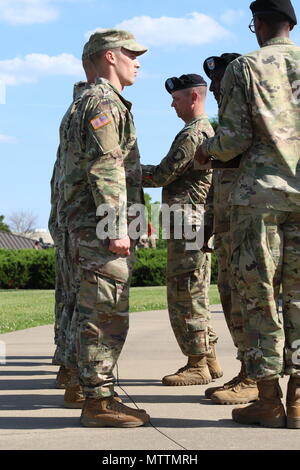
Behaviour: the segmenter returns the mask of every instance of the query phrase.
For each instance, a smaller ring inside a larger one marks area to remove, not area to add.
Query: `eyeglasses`
[[[255,30],[254,18],[253,17],[249,25],[250,26],[248,26],[251,32],[253,33],[257,32]]]

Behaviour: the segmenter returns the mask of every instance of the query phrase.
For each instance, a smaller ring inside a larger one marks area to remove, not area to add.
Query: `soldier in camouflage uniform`
[[[210,387],[205,392],[205,396],[218,404],[239,404],[254,401],[258,398],[258,390],[255,382],[246,376],[243,357],[245,349],[242,316],[239,295],[231,279],[230,268],[231,237],[230,234],[230,206],[228,202],[231,189],[237,177],[238,169],[240,162],[240,157],[237,157],[229,162],[231,166],[224,168],[217,168],[213,170],[213,224],[212,233],[214,233],[214,248],[218,262],[218,288],[225,318],[234,343],[237,349],[237,358],[241,363],[241,368],[239,374],[221,387]],[[210,91],[212,91],[218,104],[220,100],[220,87],[227,65],[241,55],[236,53],[225,53],[219,57],[215,56],[207,58],[204,62],[204,71],[211,80]]]
[[[89,58],[94,65],[97,77],[95,85],[89,86],[76,103],[68,130],[64,174],[64,196],[66,204],[66,219],[73,263],[78,272],[78,286],[76,296],[76,310],[78,365],[80,382],[85,399],[81,417],[81,425],[99,427],[103,426],[130,427],[140,426],[149,421],[149,416],[144,411],[130,408],[114,399],[114,379],[112,371],[118,359],[127,335],[129,318],[128,309],[129,286],[134,259],[135,240],[130,238],[129,224],[136,217],[128,213],[133,204],[143,204],[140,160],[130,103],[120,95],[123,88],[134,83],[139,66],[137,56],[146,52],[145,48],[137,43],[131,33],[118,30],[103,30],[92,35],[85,48],[83,58]],[[71,403],[72,386],[66,388],[65,402]]]
[[[300,363],[299,359],[300,313],[300,183],[299,175],[300,135],[300,103],[299,94],[300,72],[300,50],[289,38],[290,30],[298,23],[290,0],[257,0],[249,6],[254,16],[250,28],[256,35],[261,49],[236,59],[228,66],[222,84],[220,112],[220,124],[216,137],[208,140],[202,145],[196,155],[197,160],[204,164],[209,154],[222,161],[228,161],[242,153],[242,157],[238,178],[229,198],[231,203],[232,263],[234,280],[241,296],[246,348],[244,357],[248,375],[257,381],[259,392],[259,400],[244,408],[233,409],[233,420],[245,424],[259,424],[269,427],[287,427],[300,429]],[[278,379],[284,374],[289,375],[287,398],[287,417],[281,400],[282,394]],[[282,321],[279,315],[279,296],[282,287]]]
[[[64,206],[65,205],[62,180],[63,180],[63,158],[66,146],[66,135],[69,121],[74,108],[74,103],[86,87],[86,82],[79,82],[74,85],[73,96],[73,101],[62,120],[60,127],[60,143],[51,181],[51,210],[48,224],[50,233],[54,241],[56,249],[55,272],[56,276],[55,291],[55,332],[54,341],[57,346],[53,360],[53,362],[60,366],[55,383],[55,388],[64,388],[70,378],[70,369],[66,365],[66,352],[68,333],[74,309],[74,296],[71,295],[72,289],[72,284],[70,276],[72,270],[69,255],[67,229],[64,214],[65,213]],[[85,66],[88,79],[92,82],[91,74]]]
[[[191,228],[198,229],[197,211],[204,207],[211,184],[212,173],[208,170],[200,170],[194,173],[193,162],[195,150],[206,138],[214,134],[204,110],[207,85],[203,78],[196,74],[192,74],[166,80],[166,89],[172,96],[172,105],[180,118],[184,120],[185,126],[176,137],[167,155],[159,165],[142,165],[143,175],[143,185],[149,187],[163,187],[162,202],[164,206],[174,211],[170,224],[170,236],[167,242],[167,294],[170,322],[182,353],[188,357],[188,364],[175,373],[164,377],[162,381],[164,385],[174,386],[204,384],[211,382],[213,378],[222,377],[222,372],[215,355],[215,345],[217,337],[211,325],[211,316],[209,306],[209,298],[211,255],[200,250],[201,246],[190,247],[184,228],[185,221]],[[182,229],[183,234],[175,235],[178,228]]]

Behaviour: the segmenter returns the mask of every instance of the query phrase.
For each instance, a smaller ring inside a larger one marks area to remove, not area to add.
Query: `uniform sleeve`
[[[252,132],[251,113],[249,104],[248,87],[248,74],[246,65],[238,63],[238,66],[233,64],[229,65],[222,81],[220,109],[219,110],[219,125],[215,137],[206,140],[202,146],[203,152],[208,156],[212,155],[216,159],[226,162],[243,153],[251,146],[253,136]]]
[[[183,131],[177,136],[165,158],[161,162],[159,165],[142,165],[143,180],[143,187],[163,187],[168,185],[174,181],[186,171],[189,166],[193,164],[195,152],[198,147],[204,141],[204,136],[199,137],[199,134]]]
[[[56,237],[57,227],[57,210],[58,196],[59,198],[58,191],[58,157],[54,165],[52,176],[50,183],[51,199],[51,207],[50,214],[48,222],[48,225],[49,231],[54,241],[55,241]],[[59,148],[58,151],[57,155],[59,155]]]
[[[108,233],[109,238],[120,239],[128,235],[126,210],[127,206],[127,194],[123,152],[120,146],[122,137],[120,129],[123,125],[121,112],[113,101],[105,100],[101,101],[95,104],[91,105],[91,109],[86,113],[85,119],[85,123],[87,135],[87,148],[90,160],[87,168],[88,178],[90,183],[95,204],[97,209],[103,204],[102,208],[106,207],[110,214],[113,214],[113,221],[109,228]]]
[[[207,244],[212,236],[213,235],[214,215],[213,199],[214,189],[213,182],[212,180],[208,191],[207,196],[205,207],[204,220],[204,243]]]

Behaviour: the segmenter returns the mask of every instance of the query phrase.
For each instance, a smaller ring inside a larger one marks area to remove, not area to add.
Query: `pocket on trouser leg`
[[[115,358],[119,355],[125,341],[128,329],[128,286],[103,277],[89,271],[82,270],[80,290],[79,293],[79,320],[80,362],[87,363],[101,361],[105,370],[110,370]]]
[[[198,319],[186,319],[187,330],[189,339],[188,351],[188,355],[191,356],[206,354],[210,352],[209,329],[206,321],[202,321]]]
[[[209,302],[207,292],[207,285],[201,282],[203,279],[199,269],[195,271],[178,275],[168,279],[168,303],[170,319],[173,330],[182,351],[185,355],[196,355],[206,353],[209,349],[209,344],[208,325],[210,318]]]

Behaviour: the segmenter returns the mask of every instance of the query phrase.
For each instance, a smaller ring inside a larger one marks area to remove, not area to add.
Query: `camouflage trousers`
[[[70,260],[68,254],[68,242],[67,233],[65,232],[62,236],[62,242],[59,247],[56,248],[56,254],[55,271],[56,275],[55,290],[55,324],[54,328],[55,332],[55,343],[57,347],[55,355],[55,359],[62,365],[66,365],[65,357],[67,345],[67,334],[72,310],[74,309],[74,305],[71,305],[71,292],[70,288],[71,282]]]
[[[77,345],[78,321],[78,315],[77,298],[80,282],[80,270],[76,253],[78,244],[77,238],[75,234],[71,232],[68,232],[66,240],[66,248],[65,253],[66,259],[66,263],[68,267],[68,308],[66,309],[65,328],[65,347],[64,354],[66,367],[73,369],[78,368]]]
[[[85,269],[81,269],[80,284],[77,303],[78,307],[78,327],[78,362],[80,382],[86,398],[107,397],[112,395],[115,379],[112,372],[121,353],[127,334],[129,326],[129,282],[121,283]]]
[[[211,324],[211,315],[209,305],[210,272],[211,264],[211,258],[210,254],[199,251],[195,253],[186,250],[186,243],[184,239],[178,240],[168,240],[167,284],[167,294],[169,317],[172,328],[179,346],[183,354],[187,356],[203,355],[211,352],[210,344],[217,342],[217,337]]]
[[[77,232],[70,232],[69,237],[72,265],[72,291],[75,298],[75,305],[68,332],[67,363],[69,368],[78,368],[80,382],[85,396],[91,398],[112,396],[115,380],[113,371],[122,349],[127,335],[129,324],[129,289],[134,258],[134,247],[131,256],[124,258],[107,252],[106,248],[97,240],[95,229],[85,229]]]
[[[245,339],[245,353],[244,357],[248,376],[257,380],[278,378],[284,374],[300,374],[300,217],[300,213],[292,213],[267,209],[261,209],[233,206],[231,216],[232,246],[232,269],[234,280],[241,299]],[[282,317],[279,311],[280,289],[282,289]]]
[[[229,231],[215,234],[215,251],[218,263],[218,279],[217,283],[224,315],[224,316],[234,344],[237,349],[237,359],[242,362],[245,348],[244,342],[243,319],[238,292],[232,279],[230,264],[231,264],[231,236]]]

